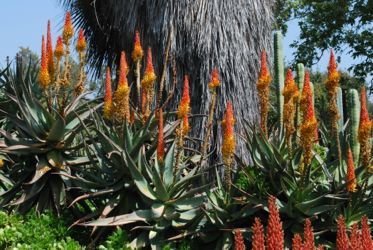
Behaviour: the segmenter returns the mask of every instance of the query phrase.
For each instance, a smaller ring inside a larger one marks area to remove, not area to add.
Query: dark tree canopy
[[[72,13],[76,24],[84,29],[87,33],[90,46],[88,53],[89,62],[97,69],[107,65],[112,66],[117,62],[120,51],[131,52],[135,29],[140,31],[144,46],[152,46],[156,71],[160,73],[163,63],[163,56],[167,42],[167,38],[172,26],[171,45],[171,54],[175,57],[178,79],[178,87],[174,104],[174,108],[179,100],[181,81],[184,74],[190,75],[191,85],[191,101],[193,114],[207,114],[208,102],[210,95],[207,85],[211,70],[216,67],[220,72],[223,83],[220,90],[217,106],[216,121],[221,120],[227,101],[232,100],[237,119],[236,130],[241,131],[245,119],[252,122],[256,121],[258,112],[256,92],[256,84],[259,66],[259,57],[261,50],[270,51],[271,43],[271,33],[273,26],[273,9],[274,0],[195,1],[191,0],[88,0],[64,0],[63,2]],[[198,122],[193,120],[195,135],[203,136],[203,124],[200,118]],[[166,81],[166,90],[170,89],[169,81]],[[170,67],[167,75],[172,76]]]
[[[285,22],[291,18],[299,19],[299,24],[301,31],[300,36],[300,40],[294,41],[291,46],[296,49],[295,56],[295,61],[304,63],[309,66],[313,65],[319,61],[323,54],[332,48],[337,52],[344,52],[349,54],[353,59],[357,59],[358,63],[351,66],[350,70],[353,70],[354,75],[362,80],[372,76],[373,64],[373,1],[371,0],[278,0],[278,1],[280,8],[277,14],[277,22],[279,27],[286,27]]]

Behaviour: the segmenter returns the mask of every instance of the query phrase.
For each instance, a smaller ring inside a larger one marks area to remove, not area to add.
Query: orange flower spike
[[[183,91],[181,99],[179,106],[178,113],[178,118],[181,119],[186,116],[187,116],[190,110],[190,103],[189,84],[189,77],[185,75],[184,80]]]
[[[106,72],[105,91],[104,102],[104,106],[103,110],[104,118],[109,119],[111,119],[112,115],[112,95],[111,78],[111,74],[110,69],[108,66]]]
[[[42,36],[42,40],[41,59],[41,64],[39,74],[39,82],[41,86],[43,89],[47,88],[50,83],[50,77],[48,69],[48,60],[45,42],[44,40],[44,36]]]
[[[128,71],[128,66],[126,58],[126,55],[124,51],[122,51],[121,54],[120,58],[119,73],[118,87],[121,88],[129,88],[128,83],[127,77]]]
[[[64,50],[62,38],[61,36],[58,36],[56,45],[54,53],[54,56],[58,59],[56,60],[60,60],[61,58],[64,54]]]
[[[371,233],[370,228],[368,222],[368,218],[367,216],[363,216],[361,220],[361,239],[362,249],[373,249],[373,241],[371,237]]]
[[[144,88],[151,89],[156,79],[156,76],[154,70],[152,59],[152,51],[150,47],[149,46],[147,53],[146,68],[143,80],[142,81],[142,87]]]
[[[211,76],[210,82],[209,82],[208,86],[210,89],[214,89],[220,86],[221,82],[220,81],[219,73],[218,69],[214,68],[212,71]]]
[[[285,82],[285,86],[283,92],[284,99],[284,103],[287,103],[293,100],[297,100],[296,99],[298,96],[299,95],[297,86],[296,85],[293,77],[292,70],[289,68],[287,71]]]
[[[301,110],[303,113],[305,112],[308,105],[308,101],[307,98],[308,96],[312,96],[312,92],[310,84],[310,75],[309,71],[306,71],[305,74],[304,79],[304,83],[301,96],[300,102],[301,106]]]
[[[68,44],[70,39],[71,39],[74,33],[73,27],[71,19],[71,15],[70,12],[67,12],[65,16],[65,21],[63,31],[62,37],[65,44]]]
[[[267,250],[280,250],[284,249],[284,232],[282,227],[282,223],[280,217],[279,211],[276,205],[276,199],[274,196],[270,195],[268,199],[268,205],[269,213],[267,231]]]
[[[336,249],[339,250],[348,250],[349,248],[349,241],[348,236],[346,231],[346,227],[344,217],[341,215],[340,215],[337,220],[337,230]]]
[[[337,69],[337,66],[333,50],[331,50],[328,68],[328,79],[326,83],[326,87],[330,92],[334,92],[335,88],[338,87],[339,82],[340,78],[340,75]]]
[[[360,122],[359,129],[359,139],[360,143],[364,143],[370,137],[371,129],[372,124],[370,120],[368,111],[367,106],[367,104],[366,91],[364,86],[361,90],[360,96],[361,102]]]
[[[361,247],[361,236],[359,231],[359,227],[357,223],[355,223],[352,227],[350,239],[350,249],[357,250],[364,250]]]
[[[81,53],[85,51],[87,45],[86,44],[86,40],[84,34],[84,30],[82,29],[80,29],[78,35],[78,40],[76,46],[76,50]]]
[[[307,249],[303,247],[302,236],[301,238],[300,234],[295,234],[292,240],[292,250],[304,250]]]
[[[234,116],[232,103],[228,101],[225,114],[224,119],[222,123],[223,129],[223,135],[222,154],[224,162],[228,165],[230,165],[231,160],[235,151],[235,143],[234,125],[235,121]]]
[[[141,60],[143,56],[144,53],[142,47],[140,39],[140,35],[139,31],[136,31],[135,36],[134,44],[134,48],[132,54],[132,58],[134,62],[137,62]]]
[[[347,191],[352,193],[356,191],[356,185],[357,187],[355,173],[355,169],[353,157],[351,149],[349,147],[347,154],[347,172],[346,181]]]
[[[267,60],[266,53],[265,51],[262,51],[261,56],[261,66],[259,75],[259,79],[257,84],[257,88],[260,90],[266,89],[269,85],[271,81],[271,76],[270,76],[267,64]]]
[[[48,62],[48,71],[50,75],[50,78],[53,79],[54,72],[54,68],[53,51],[53,47],[51,33],[50,20],[48,20],[47,29],[47,41],[46,46]]]
[[[235,229],[237,230],[234,230],[234,250],[244,250],[246,249],[243,236],[241,231],[239,229]]]
[[[304,229],[304,250],[314,250],[315,248],[314,235],[312,225],[310,220],[308,219],[305,220]]]
[[[157,154],[157,158],[158,162],[162,163],[164,159],[165,151],[164,139],[163,130],[164,126],[163,121],[163,113],[162,109],[159,109],[158,114],[158,135]]]
[[[264,230],[263,226],[259,218],[255,218],[254,225],[253,223],[252,230],[253,234],[252,239],[252,250],[263,250],[265,249],[265,245]]]

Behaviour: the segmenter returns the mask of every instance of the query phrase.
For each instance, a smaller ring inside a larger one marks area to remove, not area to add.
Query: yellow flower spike
[[[72,37],[74,33],[73,24],[72,26],[71,16],[70,12],[67,12],[65,16],[65,21],[63,31],[62,37],[65,44],[69,44],[69,42]]]
[[[140,61],[143,57],[144,52],[143,51],[141,44],[140,38],[140,34],[139,31],[136,31],[135,35],[134,48],[132,54],[132,58],[134,62],[136,62]]]
[[[260,124],[262,131],[266,137],[267,135],[267,121],[268,117],[269,97],[270,87],[271,77],[268,70],[267,63],[266,52],[262,50],[261,57],[261,61],[259,77],[257,84],[257,88],[258,92],[260,108],[260,120],[261,118]]]
[[[223,122],[222,120],[223,134],[222,152],[223,160],[227,166],[231,164],[235,149],[235,142],[234,125],[235,121],[233,111],[233,107],[231,102],[228,102],[224,118]]]
[[[129,122],[130,120],[130,113],[129,98],[130,90],[126,76],[128,71],[128,67],[125,54],[124,52],[121,53],[120,64],[120,69],[119,76],[118,85],[117,89],[114,94],[115,119],[120,122],[124,122],[125,121]]]
[[[141,83],[143,88],[145,88],[149,91],[153,86],[156,79],[156,76],[154,70],[152,59],[152,52],[150,47],[149,46],[147,53],[146,68],[144,76]]]
[[[58,61],[61,60],[61,59],[64,54],[64,50],[62,38],[60,35],[57,39],[56,47],[55,48],[54,55]]]
[[[295,131],[295,126],[294,122],[296,109],[296,103],[298,99],[299,93],[297,85],[295,83],[292,73],[291,69],[288,69],[286,76],[285,84],[283,92],[284,100],[284,111],[283,118],[286,135],[286,140],[289,148],[291,151],[291,138],[293,134]]]
[[[221,82],[220,81],[219,73],[218,69],[214,68],[212,71],[211,76],[210,82],[209,82],[208,86],[210,89],[214,89],[220,86]]]
[[[41,58],[41,62],[39,74],[39,80],[40,86],[44,89],[45,89],[49,86],[50,82],[50,77],[48,69],[48,60],[45,42],[44,40],[44,36],[42,36],[42,41]]]
[[[183,91],[181,100],[179,105],[178,114],[178,118],[181,119],[188,115],[188,114],[190,111],[190,103],[189,84],[189,77],[185,75],[184,80]]]
[[[84,34],[84,30],[82,29],[80,29],[78,35],[78,40],[76,46],[76,50],[81,53],[85,51],[86,49],[86,40]]]

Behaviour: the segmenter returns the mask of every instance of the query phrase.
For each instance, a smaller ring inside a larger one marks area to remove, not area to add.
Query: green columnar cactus
[[[296,81],[298,85],[299,93],[302,93],[304,82],[304,66],[302,63],[298,63],[297,66],[297,76]],[[298,139],[300,135],[299,125],[300,127],[302,117],[300,109],[300,97],[299,100],[297,104],[296,115],[296,123],[297,137]]]
[[[277,98],[277,102],[278,112],[280,123],[281,125],[283,122],[283,114],[284,98],[282,94],[282,93],[284,86],[284,65],[283,44],[283,37],[281,31],[276,31],[274,34],[274,59],[275,73],[274,71]]]
[[[356,167],[359,160],[360,144],[358,138],[358,134],[360,118],[360,105],[359,95],[358,91],[355,89],[350,89],[348,92],[348,99],[347,106],[349,121],[350,121],[349,128],[350,140],[349,138],[350,145],[355,163]]]
[[[339,87],[337,87],[337,101],[338,113],[339,117],[338,120],[338,132],[341,132],[343,128],[344,122],[343,102],[342,89]]]

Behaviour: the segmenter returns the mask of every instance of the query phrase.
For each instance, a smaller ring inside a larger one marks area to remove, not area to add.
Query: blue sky
[[[33,51],[40,53],[41,36],[46,33],[46,28],[47,20],[50,19],[52,23],[52,34],[55,39],[61,28],[64,14],[63,8],[59,4],[57,0],[12,0],[10,1],[5,1],[1,4],[0,19],[0,24],[2,35],[0,42],[0,66],[4,65],[6,56],[13,57],[21,46],[28,47]],[[284,40],[285,55],[285,59],[287,62],[292,60],[293,56],[292,55],[293,50],[289,46],[290,43],[299,36],[299,28],[296,21],[289,22],[289,28]],[[340,65],[340,69],[346,69],[353,63],[352,59],[345,55],[342,55],[342,61]],[[326,54],[319,63],[312,68],[316,69],[325,70],[328,61],[328,57]]]

